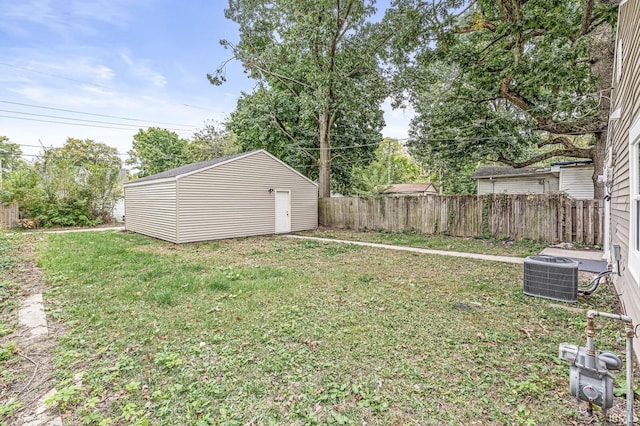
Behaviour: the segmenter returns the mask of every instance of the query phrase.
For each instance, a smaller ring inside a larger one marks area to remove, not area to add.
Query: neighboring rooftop
[[[434,186],[429,182],[425,183],[420,183],[398,184],[392,184],[382,192],[385,193],[393,193],[397,194],[408,193],[413,193],[436,192]]]
[[[501,177],[510,176],[527,176],[544,174],[555,173],[559,171],[555,167],[584,166],[593,164],[591,160],[586,160],[584,161],[574,161],[558,162],[550,164],[555,168],[547,167],[535,167],[515,168],[508,166],[480,166],[471,177],[476,179],[481,178]]]
[[[551,169],[548,167],[522,168],[515,168],[508,166],[480,166],[471,177],[474,178],[484,178],[504,176],[534,175],[551,173]]]

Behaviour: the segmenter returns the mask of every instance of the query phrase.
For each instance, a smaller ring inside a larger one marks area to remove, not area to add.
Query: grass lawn
[[[328,228],[322,228],[317,230],[299,233],[303,235],[326,238],[351,240],[394,245],[400,245],[438,250],[518,257],[525,257],[540,253],[548,244],[544,242],[538,242],[530,240],[506,240],[483,238],[450,237],[438,234],[432,235],[424,234],[408,231],[395,233],[375,231],[362,231]]]
[[[59,377],[57,398],[68,424],[227,424],[374,424],[378,425],[507,424],[569,424],[577,417],[575,401],[568,391],[568,364],[556,358],[560,341],[584,344],[585,316],[522,293],[522,266],[444,257],[399,253],[378,249],[273,237],[261,237],[176,246],[134,234],[97,232],[49,235],[38,243],[39,263],[48,279],[45,295],[51,321],[60,321],[66,329],[55,355]],[[619,332],[618,326],[603,320],[595,342],[603,349],[611,349]],[[611,312],[615,297],[606,289],[577,305]]]

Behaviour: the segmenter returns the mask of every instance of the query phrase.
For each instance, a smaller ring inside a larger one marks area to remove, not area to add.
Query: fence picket
[[[602,244],[602,208],[597,200],[572,200],[563,196],[541,194],[537,195],[515,194],[490,194],[479,196],[445,196],[433,195],[417,197],[345,198],[321,198],[319,204],[319,223],[324,226],[344,228],[388,230],[392,231],[411,230],[427,234],[446,233],[453,236],[470,237],[482,236],[488,232],[495,237],[517,239],[527,238],[537,240],[585,243],[590,244]]]

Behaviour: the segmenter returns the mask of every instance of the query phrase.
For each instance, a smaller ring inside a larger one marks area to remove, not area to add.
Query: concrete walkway
[[[111,231],[124,231],[125,227],[122,225],[116,226],[103,227],[91,228],[80,228],[68,229],[46,230],[42,230],[28,231],[24,233],[31,234],[42,234],[40,233],[49,234],[76,233],[79,232],[88,232]]]
[[[386,249],[400,251],[405,251],[424,254],[440,255],[454,257],[459,257],[499,262],[517,264],[524,264],[524,258],[481,254],[461,252],[438,250],[385,244],[344,240],[296,235],[286,235],[286,237],[298,239],[314,240],[316,241],[348,244]],[[594,261],[602,261],[603,251],[595,251],[573,250],[554,248],[547,248],[542,251],[543,254],[560,257],[568,257],[574,259],[582,259]]]
[[[314,237],[294,235],[286,235],[288,238],[293,238],[320,241],[324,242],[339,243],[386,249],[400,251],[404,251],[425,254],[442,255],[444,256],[459,257],[499,262],[517,264],[524,264],[524,258],[491,255],[438,250],[386,244],[363,242]]]
[[[23,336],[19,343],[24,349],[37,348],[37,343],[42,340],[48,338],[48,327],[44,307],[42,293],[38,293],[32,295],[23,301],[22,307],[18,310],[18,321],[19,327],[25,331]],[[35,408],[24,415],[17,423],[22,426],[62,426],[62,419],[58,413],[57,406],[48,406],[44,402],[57,391],[54,387],[40,397]],[[37,371],[38,364],[36,364],[36,370],[34,376]]]

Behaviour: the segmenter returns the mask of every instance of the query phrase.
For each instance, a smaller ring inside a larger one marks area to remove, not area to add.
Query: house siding
[[[560,169],[559,184],[559,191],[569,194],[572,198],[579,199],[588,199],[590,200],[594,198],[594,190],[592,176],[594,171],[593,167],[564,167]]]
[[[614,283],[623,303],[625,313],[633,318],[635,324],[640,323],[640,294],[639,283],[635,281],[628,270],[630,210],[629,163],[629,131],[634,122],[640,117],[640,36],[640,0],[630,0],[620,5],[617,57],[622,54],[622,69],[614,69],[614,76],[619,73],[621,79],[614,81],[612,97],[612,111],[620,110],[620,119],[610,121],[609,147],[613,154],[613,179],[611,183],[610,224],[610,245],[619,245],[621,250],[620,276],[614,277]],[[634,339],[635,352],[640,353],[640,339]],[[618,49],[622,44],[622,52]],[[615,266],[615,261],[610,259]]]
[[[478,179],[478,195],[482,195],[494,193],[519,194],[537,194],[558,192],[558,181],[557,177],[548,175],[542,175],[538,176],[497,177],[492,179],[482,178]],[[542,179],[546,180],[543,186],[538,182]]]
[[[172,242],[177,242],[176,229],[176,181],[150,182],[143,185],[125,186],[125,229],[142,234]]]
[[[238,237],[271,234],[275,233],[275,191],[270,193],[268,189],[290,191],[290,219],[292,232],[317,228],[318,201],[316,185],[264,152],[258,152],[252,155],[178,178],[177,205],[178,216],[177,223],[177,242],[181,243]]]

